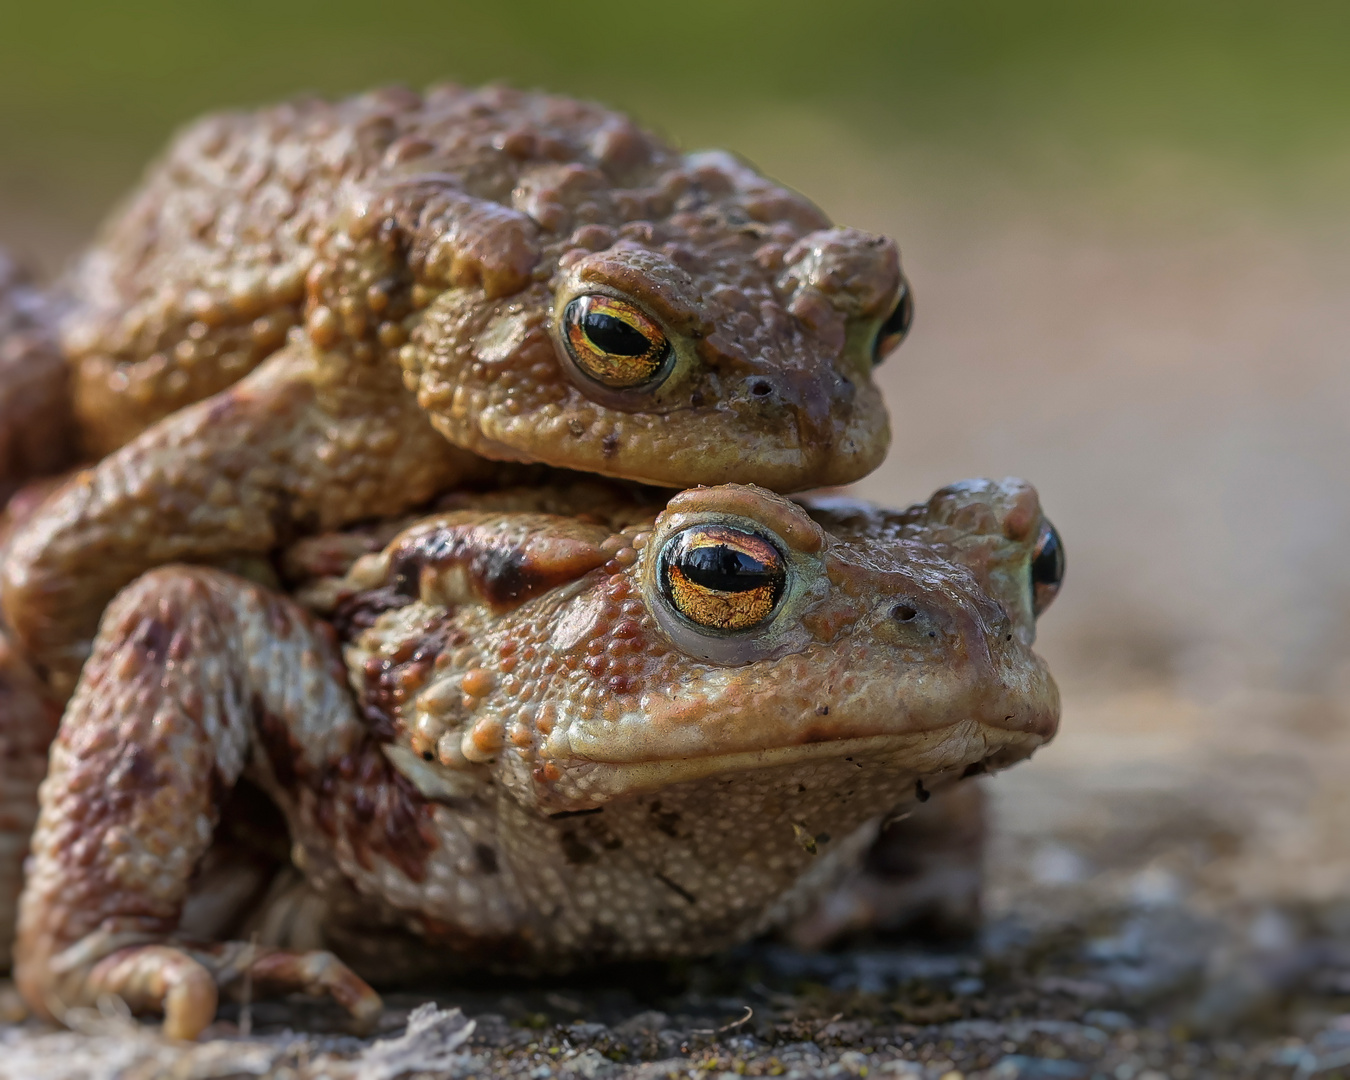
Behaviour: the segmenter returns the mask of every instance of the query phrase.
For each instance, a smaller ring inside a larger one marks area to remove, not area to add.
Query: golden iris
[[[663,550],[659,566],[659,578],[663,596],[685,619],[701,627],[723,631],[738,631],[757,627],[769,619],[782,596],[787,576],[783,558],[775,544],[756,534],[724,526],[692,526],[673,537]]]
[[[660,372],[670,353],[669,341],[656,322],[630,302],[600,294],[590,294],[573,299],[564,310],[564,338],[571,358],[583,373],[608,387],[622,389],[636,387],[652,381]]]

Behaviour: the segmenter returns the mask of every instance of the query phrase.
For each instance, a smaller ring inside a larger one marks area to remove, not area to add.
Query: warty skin
[[[1030,486],[1014,481],[960,483],[901,513],[854,503],[798,504],[760,489],[733,485],[684,491],[662,506],[588,489],[498,492],[416,523],[335,578],[363,545],[335,538],[300,544],[288,572],[309,575],[297,602],[216,569],[168,566],[141,577],[111,604],[53,747],[19,920],[16,981],[32,1008],[51,1017],[114,992],[138,1011],[164,1012],[167,1033],[192,1038],[213,1018],[219,991],[269,993],[299,989],[332,996],[365,1022],[381,1007],[367,982],[483,967],[539,972],[604,961],[707,953],[799,916],[867,846],[883,820],[970,774],[1014,764],[1053,737],[1060,709],[1055,685],[1032,647],[1035,615],[1057,588],[1039,569],[1050,531]],[[237,912],[206,916],[189,883],[224,831],[240,784],[260,789],[282,809],[292,838],[295,887],[272,892],[251,925],[266,930],[255,948],[218,930],[241,925]]]

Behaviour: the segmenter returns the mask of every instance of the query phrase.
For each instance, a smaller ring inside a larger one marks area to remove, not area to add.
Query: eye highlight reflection
[[[563,316],[563,337],[571,359],[582,373],[607,387],[625,389],[641,386],[654,380],[661,372],[670,354],[670,343],[658,324],[631,302],[601,294],[592,294],[575,298],[566,306]]]
[[[731,633],[758,627],[770,619],[782,597],[787,579],[785,560],[777,547],[761,535],[726,526],[706,525],[688,528],[669,539],[661,554],[657,571],[662,595],[675,611],[697,627]]]

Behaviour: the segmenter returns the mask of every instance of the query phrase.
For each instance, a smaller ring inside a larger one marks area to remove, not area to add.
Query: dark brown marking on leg
[[[148,751],[135,744],[123,745],[119,758],[109,771],[106,781],[109,788],[132,793],[148,792],[157,787],[158,779],[156,767]]]
[[[137,628],[132,640],[133,646],[141,653],[147,662],[154,662],[166,660],[172,635],[168,627],[158,618],[149,617],[144,619]]]
[[[261,698],[255,695],[253,702],[253,724],[256,732],[277,783],[284,789],[291,790],[301,781],[304,768],[304,759],[300,748],[283,720],[269,712],[264,706]]]
[[[347,798],[350,811],[349,837],[356,859],[369,871],[378,855],[412,881],[421,882],[426,879],[426,862],[439,845],[433,818],[433,804],[422,796],[410,781],[393,767],[374,740],[368,740],[358,752],[354,761],[346,765],[346,770],[354,772],[350,783],[325,783],[320,804],[335,798]]]
[[[536,587],[531,579],[541,577],[529,562],[524,552],[514,548],[493,546],[484,551],[476,561],[474,569],[482,585],[484,595],[494,607],[507,606],[522,599],[533,592]]]

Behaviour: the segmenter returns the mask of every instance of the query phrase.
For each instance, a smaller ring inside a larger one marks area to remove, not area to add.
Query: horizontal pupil
[[[642,356],[650,351],[653,343],[643,334],[621,319],[602,313],[593,312],[585,315],[582,321],[583,328],[589,341],[598,349],[609,354],[632,357]]]
[[[705,588],[720,592],[745,592],[780,583],[782,575],[751,556],[730,547],[721,545],[700,547],[683,553],[678,566],[689,581]]]

